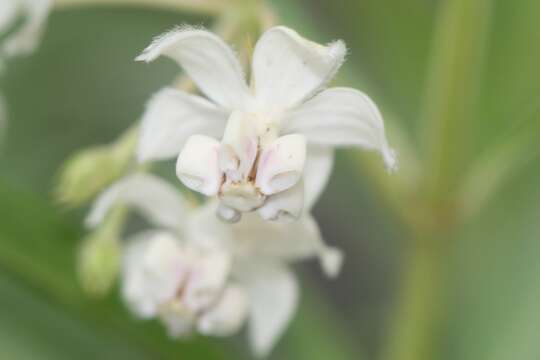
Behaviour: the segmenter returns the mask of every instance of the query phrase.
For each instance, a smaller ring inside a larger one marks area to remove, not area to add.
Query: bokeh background
[[[386,176],[376,155],[347,150],[338,151],[335,172],[315,211],[327,241],[346,250],[346,262],[341,276],[333,282],[322,277],[316,263],[298,265],[303,291],[299,311],[270,359],[321,360],[333,359],[442,360],[540,360],[540,143],[540,3],[536,0],[277,0],[272,2],[282,23],[319,42],[344,38],[351,52],[335,84],[358,87],[373,97],[387,119],[389,138],[401,156],[401,171]],[[85,211],[65,211],[51,196],[61,164],[72,152],[83,147],[110,142],[138,118],[149,95],[172,80],[178,70],[171,62],[161,61],[149,66],[132,61],[153,36],[181,23],[212,25],[208,18],[145,8],[103,6],[56,11],[52,14],[41,47],[33,56],[9,61],[7,73],[0,80],[9,108],[8,130],[0,150],[0,359],[250,359],[244,336],[223,340],[197,338],[189,342],[170,341],[158,323],[137,321],[125,310],[116,291],[100,300],[85,297],[76,279],[76,251],[84,232],[80,223]]]

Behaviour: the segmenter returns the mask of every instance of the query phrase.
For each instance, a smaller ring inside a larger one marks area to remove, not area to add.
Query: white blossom
[[[213,201],[199,207],[191,207],[173,186],[155,176],[146,174],[134,174],[114,184],[97,199],[87,218],[87,225],[93,228],[99,225],[115,205],[127,206],[142,214],[155,229],[138,234],[129,239],[123,265],[123,295],[134,314],[142,318],[159,318],[163,323],[172,337],[183,337],[195,331],[205,335],[224,336],[234,334],[247,322],[250,343],[255,354],[262,356],[267,355],[286,328],[296,309],[299,294],[296,280],[288,265],[294,261],[318,256],[326,273],[331,277],[338,274],[342,259],[341,252],[324,244],[316,222],[309,216],[303,216],[299,221],[287,224],[268,222],[253,214],[246,214],[244,221],[232,225],[221,222],[214,215],[218,204]]]
[[[191,243],[183,241],[172,233],[163,230],[140,234],[131,241],[127,249],[124,264],[122,293],[133,312],[142,318],[160,318],[167,328],[171,337],[183,337],[197,330],[206,335],[226,336],[236,333],[244,323],[247,315],[247,295],[244,289],[228,281],[231,262],[230,256],[226,252],[201,248]]]
[[[165,159],[178,156],[176,168],[178,177],[188,187],[209,196],[218,196],[221,203],[219,214],[226,221],[238,221],[243,213],[257,211],[265,220],[286,220],[297,219],[309,210],[326,184],[332,168],[333,147],[356,146],[381,152],[388,169],[396,166],[395,156],[386,139],[382,116],[374,103],[362,92],[349,88],[324,88],[340,67],[346,54],[345,43],[337,40],[325,46],[306,40],[289,28],[279,26],[266,31],[255,46],[251,71],[251,87],[245,80],[244,72],[233,50],[217,36],[203,29],[179,28],[158,37],[136,60],[150,62],[163,55],[175,60],[186,72],[208,99],[170,88],[163,89],[152,98],[143,117],[138,155],[140,161]]]
[[[0,44],[0,58],[8,56],[23,55],[31,53],[37,46],[42,35],[43,31],[51,5],[51,0],[2,0],[0,3],[0,35],[9,31],[15,24],[19,18],[23,19],[22,24],[6,37]]]

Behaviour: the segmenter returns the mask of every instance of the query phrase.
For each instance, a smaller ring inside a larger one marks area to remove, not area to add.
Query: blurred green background
[[[351,51],[336,83],[364,90],[379,104],[386,119],[390,141],[400,154],[401,171],[387,176],[375,155],[346,150],[338,152],[335,172],[315,212],[327,241],[346,250],[346,261],[341,277],[332,282],[323,278],[316,264],[299,265],[303,288],[301,308],[270,359],[507,360],[540,360],[540,167],[540,70],[540,2],[536,0],[299,0],[272,1],[282,23],[319,42],[343,38]],[[250,359],[244,337],[226,340],[198,339],[187,343],[170,341],[157,323],[136,321],[123,307],[116,291],[104,300],[87,299],[76,282],[75,263],[78,243],[84,233],[81,224],[83,211],[67,212],[53,202],[52,192],[61,163],[76,149],[112,141],[139,117],[150,94],[171,81],[178,68],[165,60],[149,66],[132,61],[152,37],[182,22],[211,25],[210,19],[185,14],[129,7],[93,7],[53,12],[41,47],[33,56],[10,61],[0,86],[7,99],[10,117],[8,131],[0,151],[0,359]]]

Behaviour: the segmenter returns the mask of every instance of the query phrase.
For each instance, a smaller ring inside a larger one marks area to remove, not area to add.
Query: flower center
[[[219,192],[219,196],[224,205],[241,212],[253,211],[261,207],[264,203],[266,196],[259,188],[256,183],[258,162],[261,154],[266,146],[277,138],[278,128],[257,114],[235,111],[230,116],[219,151],[219,166],[224,175],[224,180]]]

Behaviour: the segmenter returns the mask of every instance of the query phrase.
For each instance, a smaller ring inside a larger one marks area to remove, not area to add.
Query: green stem
[[[453,192],[467,164],[469,126],[475,115],[474,106],[477,98],[482,71],[482,64],[489,24],[491,0],[448,0],[442,3],[440,15],[434,38],[431,72],[424,100],[425,144],[428,155],[427,180],[428,195],[437,201]]]
[[[432,360],[438,358],[441,325],[445,312],[444,280],[452,235],[460,225],[456,203],[458,199],[458,190],[469,161],[468,141],[467,137],[469,124],[475,115],[475,105],[482,73],[482,63],[488,30],[491,0],[447,0],[440,5],[440,16],[434,36],[431,72],[425,99],[425,150],[428,155],[420,193],[415,201],[420,217],[414,222],[409,223],[413,241],[410,255],[404,265],[404,278],[398,300],[394,322],[391,326],[385,356],[386,360]]]
[[[439,243],[432,241],[427,241],[415,244],[405,263],[405,270],[401,283],[403,287],[393,319],[393,324],[390,330],[390,339],[384,350],[383,358],[389,360],[429,360],[438,359],[437,350],[439,338],[438,325],[443,315],[444,299],[443,288],[445,273],[445,253]]]

